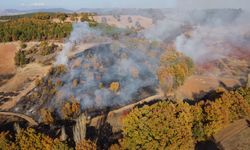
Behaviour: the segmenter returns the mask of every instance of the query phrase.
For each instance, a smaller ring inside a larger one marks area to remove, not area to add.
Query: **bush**
[[[27,44],[23,43],[21,43],[21,47],[20,45],[21,49],[25,49],[27,46]]]
[[[15,65],[18,66],[24,66],[24,65],[29,63],[29,59],[27,59],[24,51],[20,50],[17,52],[16,51],[15,58]]]

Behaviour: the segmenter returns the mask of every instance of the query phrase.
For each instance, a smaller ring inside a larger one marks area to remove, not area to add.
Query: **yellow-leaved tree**
[[[193,117],[190,112],[190,108],[188,104],[182,102],[178,104],[174,104],[169,102],[163,101],[165,102],[160,102],[150,106],[145,106],[142,108],[136,108],[126,117],[124,121],[123,134],[124,138],[122,140],[121,145],[122,149],[129,149],[133,150],[140,149],[148,149],[152,150],[157,149],[168,149],[175,150],[184,149],[186,150],[194,148],[194,142],[192,136],[192,125]]]

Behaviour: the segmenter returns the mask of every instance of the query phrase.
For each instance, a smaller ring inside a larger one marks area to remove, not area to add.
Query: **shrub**
[[[20,45],[21,49],[25,49],[27,46],[27,44],[23,43],[21,43],[21,47]]]
[[[24,66],[24,65],[29,63],[29,59],[27,59],[24,51],[20,50],[17,52],[16,51],[15,58],[15,62],[16,66]]]
[[[49,73],[51,76],[55,76],[56,77],[66,73],[67,71],[67,69],[65,65],[59,65],[57,66],[56,66],[50,69]]]

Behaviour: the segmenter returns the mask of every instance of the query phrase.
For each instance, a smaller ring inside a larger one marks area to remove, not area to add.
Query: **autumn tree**
[[[64,118],[66,119],[75,118],[79,116],[81,112],[81,108],[80,104],[74,97],[70,97],[70,100],[65,103],[62,107],[61,111],[63,115]]]
[[[0,135],[0,149],[3,150],[16,150],[17,149],[16,145],[9,140],[9,133],[7,132],[1,132]]]
[[[169,50],[169,51],[162,55],[160,61],[160,66],[158,69],[157,73],[160,84],[163,90],[167,93],[172,91],[176,88],[183,84],[185,80],[185,78],[191,74],[192,74],[193,70],[193,63],[191,59],[178,52],[177,52],[174,50]]]
[[[76,144],[76,150],[96,150],[96,144],[89,140],[84,140],[80,141],[80,142]]]
[[[67,69],[65,65],[58,65],[56,66],[55,66],[49,70],[49,74],[52,76],[55,76],[56,77],[66,73],[67,71]]]
[[[244,97],[244,98],[248,103],[250,106],[250,88],[239,88],[237,91],[238,93]],[[249,83],[250,85],[250,80]]]
[[[119,91],[120,87],[120,83],[118,82],[112,82],[110,85],[109,89],[113,92],[115,93]]]
[[[36,133],[35,129],[29,128],[25,130],[23,129],[18,133],[16,134],[16,138],[15,145],[19,148],[17,149],[24,150],[30,149],[33,150],[42,150],[46,149],[51,150],[58,150],[62,149],[66,150],[70,149],[67,145],[59,141],[59,139],[53,139],[48,136],[45,135],[40,133]]]
[[[44,123],[46,124],[50,124],[54,122],[54,117],[53,119],[52,111],[48,109],[43,108],[43,109],[40,110],[41,117]]]
[[[195,106],[192,106],[192,112],[194,117],[193,126],[193,132],[195,139],[199,141],[203,141],[209,138],[213,135],[217,133],[222,129],[228,125],[230,123],[236,120],[244,118],[250,116],[250,106],[245,98],[241,94],[238,89],[235,91],[224,91],[219,98],[217,98],[213,101],[209,100],[203,101],[198,102]]]
[[[174,104],[169,102],[163,101],[165,102],[160,102],[150,106],[145,106],[142,108],[136,108],[126,117],[124,121],[123,134],[124,137],[121,143],[123,149],[168,149],[175,150],[184,149],[194,149],[194,142],[192,138],[192,123],[193,117],[190,112],[190,107],[185,103]]]

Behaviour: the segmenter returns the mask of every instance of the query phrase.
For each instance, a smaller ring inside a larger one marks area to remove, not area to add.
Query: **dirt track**
[[[112,127],[113,132],[118,132],[122,129],[123,123],[123,119],[135,106],[151,102],[152,101],[159,99],[163,99],[165,97],[164,93],[160,90],[159,90],[157,95],[152,96],[144,99],[138,102],[132,104],[110,112],[109,113],[106,120]],[[104,116],[100,116],[93,118],[90,122],[90,126],[92,126],[99,127],[99,126],[102,121]]]
[[[30,125],[33,126],[37,126],[38,124],[34,119],[26,115],[18,113],[8,112],[0,112],[0,115],[9,116],[15,116],[23,119],[27,121],[27,123],[28,121]]]

